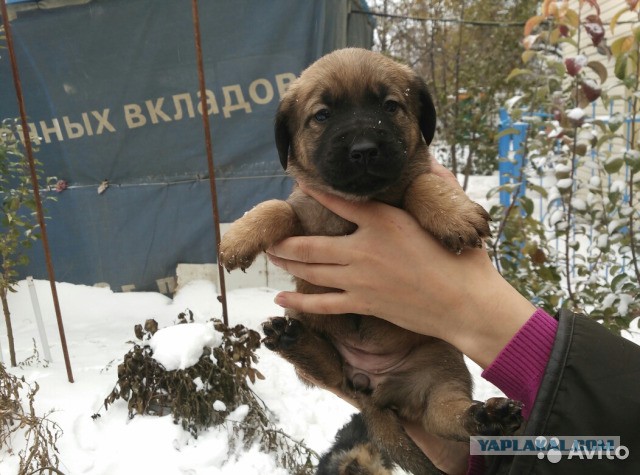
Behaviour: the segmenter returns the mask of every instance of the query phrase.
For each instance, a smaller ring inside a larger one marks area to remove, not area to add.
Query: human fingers
[[[351,201],[335,195],[319,191],[309,187],[303,183],[299,183],[300,190],[312,197],[326,208],[348,221],[360,225],[365,223],[377,214],[377,210],[379,203],[368,201]]]
[[[335,264],[310,264],[293,260],[283,259],[270,254],[266,254],[271,263],[292,275],[317,286],[331,288],[337,288],[343,280],[343,266]]]
[[[340,242],[340,237],[316,236],[295,236],[279,242],[272,246],[266,251],[269,258],[275,257],[283,260],[300,262],[305,263],[346,265],[348,262],[349,253],[344,250]],[[277,265],[277,261],[272,262]]]
[[[283,291],[277,294],[274,300],[276,304],[285,308],[299,311],[304,313],[333,315],[347,313],[355,313],[368,314],[367,310],[363,308],[358,308],[356,304],[348,293],[340,291],[317,294],[304,294],[296,292]]]

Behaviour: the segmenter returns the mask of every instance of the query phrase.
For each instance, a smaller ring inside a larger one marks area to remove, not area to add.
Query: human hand
[[[382,318],[411,331],[440,338],[451,343],[483,367],[488,365],[536,309],[504,280],[491,263],[484,249],[467,249],[460,255],[449,252],[405,211],[377,202],[353,202],[302,187],[304,191],[332,211],[357,225],[358,229],[351,235],[338,237],[310,236],[289,238],[267,250],[270,260],[290,273],[314,284],[341,290],[323,294],[304,294],[293,292],[281,292],[276,297],[275,302],[284,307],[317,314],[357,313]],[[438,173],[451,174],[442,166]]]

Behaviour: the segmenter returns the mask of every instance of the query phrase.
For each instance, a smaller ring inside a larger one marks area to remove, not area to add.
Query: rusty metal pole
[[[221,239],[220,222],[218,207],[211,135],[203,64],[198,5],[198,0],[192,0],[192,11],[194,30],[196,54],[199,83],[200,98],[205,138],[210,187],[214,224],[216,244],[216,258],[219,263],[219,248]],[[220,287],[220,295],[218,298],[222,305],[223,319],[225,325],[228,325],[228,320],[227,301],[224,268],[218,264],[219,281]]]
[[[41,231],[46,263],[59,332],[68,379],[70,383],[74,382],[67,346],[55,280],[54,272],[42,206],[32,146],[30,139],[23,93],[15,53],[11,29],[5,0],[0,0],[0,5],[7,44],[12,70],[14,85],[19,108],[22,132],[25,149],[30,169],[33,191],[36,203],[37,218]]]

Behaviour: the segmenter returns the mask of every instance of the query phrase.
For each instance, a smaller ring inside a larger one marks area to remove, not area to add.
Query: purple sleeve
[[[483,475],[485,472],[485,468],[484,459],[482,455],[470,455],[468,460],[469,460],[467,471],[467,475]]]
[[[482,373],[482,377],[501,389],[509,398],[523,402],[523,418],[528,419],[532,407],[537,395],[554,342],[558,325],[557,321],[539,308],[513,337],[496,358]]]
[[[558,325],[557,321],[539,308],[513,337],[496,358],[482,373],[482,377],[501,389],[509,398],[523,402],[523,418],[528,419],[547,365],[554,342]],[[470,456],[467,475],[482,475],[485,470],[483,456]]]

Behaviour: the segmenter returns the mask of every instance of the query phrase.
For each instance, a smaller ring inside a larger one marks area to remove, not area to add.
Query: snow
[[[574,60],[576,65],[581,67],[581,68],[586,66],[588,62],[588,58],[584,55],[580,54],[573,58]]]
[[[611,184],[610,188],[610,192],[616,193],[624,193],[626,189],[626,184],[624,181],[620,180],[614,180]]]
[[[625,156],[632,159],[636,160],[640,159],[640,150],[632,150],[634,149],[625,151]]]
[[[589,178],[589,184],[590,188],[595,189],[593,190],[598,190],[601,185],[601,180],[599,176],[595,175]]]
[[[601,91],[601,87],[594,79],[588,78],[582,78],[582,80],[583,84],[584,84],[590,88],[595,91]]]
[[[619,314],[625,317],[628,313],[629,305],[633,303],[633,296],[632,296],[628,294],[621,294],[617,297],[619,297],[619,304],[617,308]]]
[[[573,198],[571,202],[574,209],[578,210],[579,211],[585,211],[587,208],[587,204],[583,199],[577,198]]]
[[[506,101],[506,107],[510,112],[514,107],[523,97],[522,95],[521,95],[517,95],[510,98]]]
[[[226,411],[226,404],[222,401],[218,400],[214,402],[213,407],[214,410],[222,412],[222,411]]]
[[[585,116],[586,115],[585,111],[581,108],[574,108],[568,111],[567,112],[567,117],[571,120],[578,121],[582,120]]]
[[[599,24],[594,22],[590,22],[585,24],[585,28],[587,28],[591,35],[591,36],[600,35],[604,34],[604,31],[603,27]]]
[[[563,134],[564,130],[556,121],[554,128],[548,133],[548,137],[551,138],[555,138],[559,137]]]
[[[153,336],[148,343],[153,352],[153,358],[164,366],[167,371],[187,368],[197,363],[205,346],[213,347],[218,346],[222,343],[222,337],[220,333],[214,330],[212,323],[194,323],[192,324],[176,325],[158,330]]]
[[[228,444],[230,424],[208,429],[194,439],[169,417],[141,416],[128,420],[126,401],[118,400],[105,411],[102,403],[117,381],[117,367],[135,339],[133,328],[151,318],[155,319],[161,328],[149,342],[168,359],[160,359],[166,367],[186,367],[200,345],[214,345],[220,338],[207,321],[213,317],[220,318],[221,309],[214,284],[206,281],[194,281],[183,287],[172,299],[154,292],[114,293],[108,289],[63,283],[56,284],[75,383],[68,383],[48,281],[34,280],[54,361],[36,363],[8,369],[10,373],[24,377],[28,383],[38,382],[40,389],[35,398],[35,411],[41,415],[50,410],[55,411],[48,417],[61,426],[63,434],[57,444],[63,472],[67,474],[109,475],[134,473],[244,475],[286,474],[285,470],[278,467],[272,454],[262,453],[256,446],[246,450]],[[259,361],[256,367],[267,379],[256,381],[252,388],[273,412],[273,420],[280,429],[320,453],[328,449],[338,429],[347,422],[354,409],[331,393],[302,384],[288,363],[262,346],[257,351]],[[229,290],[228,299],[230,324],[240,323],[257,330],[268,317],[282,314],[282,309],[273,303],[277,290],[265,288]],[[18,363],[32,356],[34,340],[42,354],[27,283],[20,281],[16,293],[9,294]],[[13,455],[0,448],[0,473],[5,475],[17,474],[20,440],[13,440]],[[480,368],[469,362],[476,383],[474,398],[485,399],[502,393],[480,377]],[[186,307],[193,311],[195,322],[184,325],[174,325]],[[246,416],[246,407],[241,406],[228,416],[228,421],[240,421]],[[6,331],[2,325],[2,353],[4,364],[8,365]],[[213,408],[223,411],[225,406],[220,400]],[[94,420],[91,416],[98,412],[102,416]]]
[[[247,405],[240,405],[240,406],[230,413],[227,419],[230,421],[238,422],[242,422],[245,419],[249,412],[249,406]]]
[[[609,238],[608,234],[600,234],[597,236],[596,247],[602,250],[606,249],[608,244]],[[596,276],[595,272],[593,275]]]
[[[621,227],[624,223],[619,220],[615,219],[614,219],[608,224],[607,229],[608,234],[613,234],[617,229]]]
[[[564,217],[564,212],[560,209],[554,209],[550,215],[549,218],[549,222],[550,226],[555,226],[559,223],[563,221]]]
[[[570,178],[563,178],[565,179],[560,179],[556,184],[556,188],[563,190],[569,189],[573,184],[573,180]]]
[[[624,122],[624,118],[622,114],[618,113],[615,113],[608,118],[608,121],[610,128],[614,127],[618,127]]]

